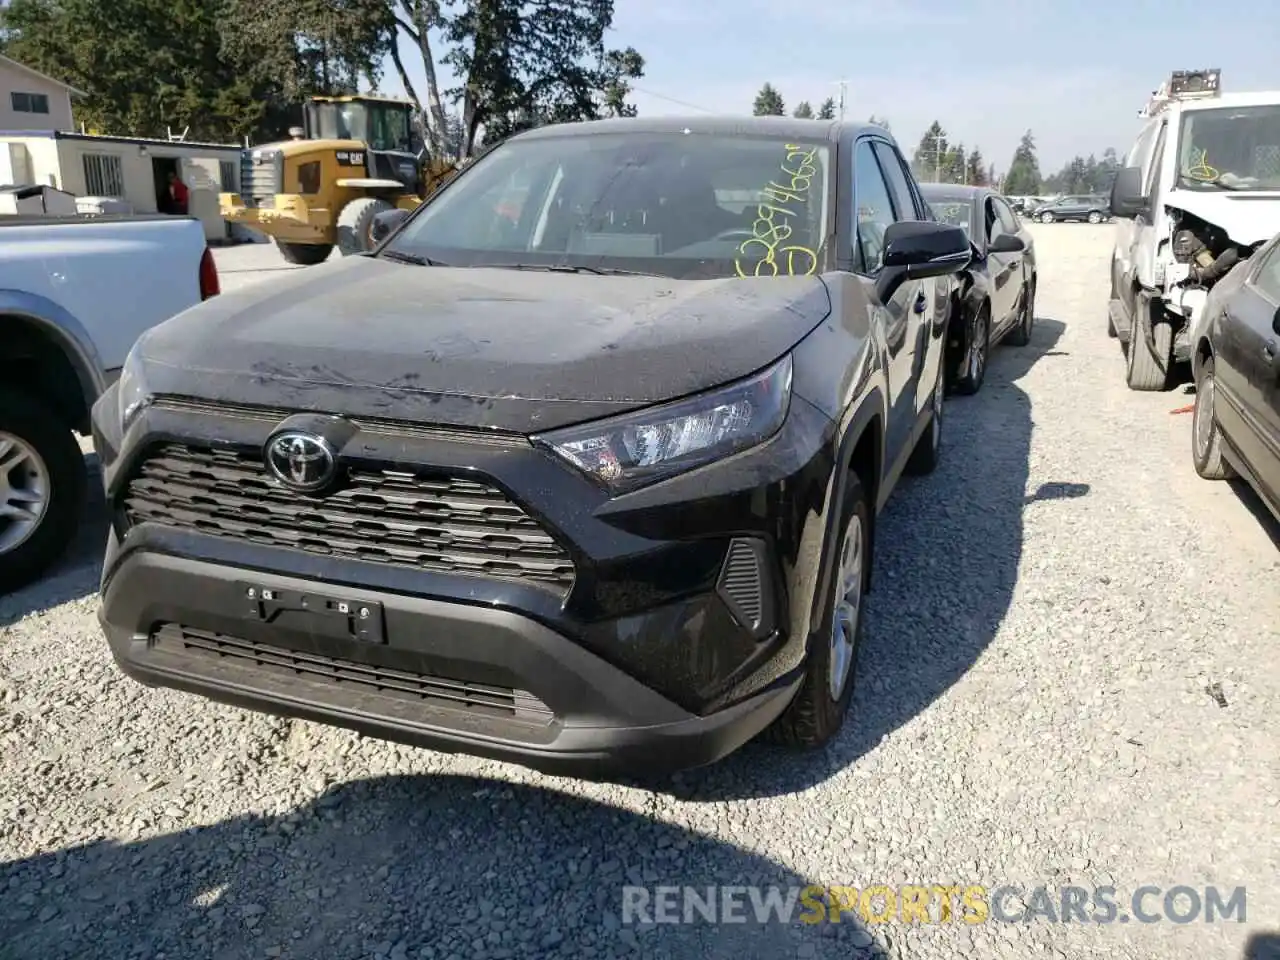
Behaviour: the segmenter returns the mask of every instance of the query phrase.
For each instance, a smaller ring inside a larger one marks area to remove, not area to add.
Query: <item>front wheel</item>
[[[1102,222],[1102,215],[1096,211],[1091,211],[1088,215],[1087,219],[1090,224],[1097,224]]]
[[[86,497],[87,475],[83,454],[69,426],[38,400],[17,392],[0,391],[0,595],[32,582],[65,553],[76,531]]]
[[[792,747],[815,748],[827,744],[842,729],[852,695],[863,622],[863,602],[870,566],[870,505],[858,477],[851,469],[847,477],[839,523],[833,532],[839,538],[834,545],[832,567],[821,624],[811,639],[804,676],[794,699],[779,718],[764,732],[764,739]]]
[[[1046,224],[1054,222],[1055,218],[1053,214],[1048,212],[1043,212],[1039,218],[1040,222]]]
[[[1235,476],[1235,472],[1222,456],[1222,440],[1215,413],[1216,387],[1214,362],[1211,356],[1203,360],[1197,382],[1193,411],[1192,444],[1193,464],[1199,476],[1205,479],[1222,480]]]
[[[1173,329],[1169,324],[1163,322],[1152,324],[1152,343],[1148,344],[1141,319],[1135,317],[1130,332],[1126,353],[1126,383],[1133,391],[1162,391],[1167,389],[1172,357]]]

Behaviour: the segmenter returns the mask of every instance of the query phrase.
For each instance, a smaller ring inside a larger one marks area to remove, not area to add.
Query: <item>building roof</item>
[[[94,143],[115,143],[172,148],[197,148],[239,152],[242,148],[239,144],[213,143],[185,140],[169,140],[156,138],[113,136],[53,130],[0,130],[0,136],[83,141]]]
[[[66,89],[69,93],[82,97],[88,94],[66,83],[10,58],[0,54],[0,63],[19,70],[45,81]]]

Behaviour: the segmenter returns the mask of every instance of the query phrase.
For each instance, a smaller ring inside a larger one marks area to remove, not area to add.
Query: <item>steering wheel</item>
[[[745,240],[750,239],[755,239],[755,233],[751,230],[743,228],[731,228],[720,232],[711,239],[715,241],[741,239]]]

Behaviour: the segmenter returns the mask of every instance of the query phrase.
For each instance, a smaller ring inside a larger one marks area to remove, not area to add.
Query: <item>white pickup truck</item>
[[[137,337],[151,327],[219,292],[218,274],[200,222],[194,218],[157,215],[84,217],[0,216],[0,596],[36,579],[65,552],[83,515],[87,478],[83,453],[75,434],[89,435],[89,408],[117,375]]]

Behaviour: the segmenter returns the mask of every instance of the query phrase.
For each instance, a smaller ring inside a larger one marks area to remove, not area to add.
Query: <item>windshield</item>
[[[960,227],[967,233],[971,230],[971,202],[967,199],[959,198],[937,197],[927,199],[930,206],[939,222]]]
[[[367,141],[371,149],[381,151],[391,151],[412,152],[410,132],[409,113],[405,107],[397,104],[372,104],[368,106],[369,118],[369,135]]]
[[[1182,118],[1178,154],[1179,186],[1190,189],[1255,191],[1280,190],[1280,105],[1188,110]]]
[[[705,277],[803,275],[817,272],[832,216],[829,206],[829,145],[737,136],[603,133],[509,141],[482,158],[421,210],[396,238],[390,249],[451,265],[512,265],[605,268],[675,277]]]
[[[315,118],[315,139],[339,139],[368,141],[369,136],[367,112],[363,104],[353,103],[329,103],[311,103]]]

